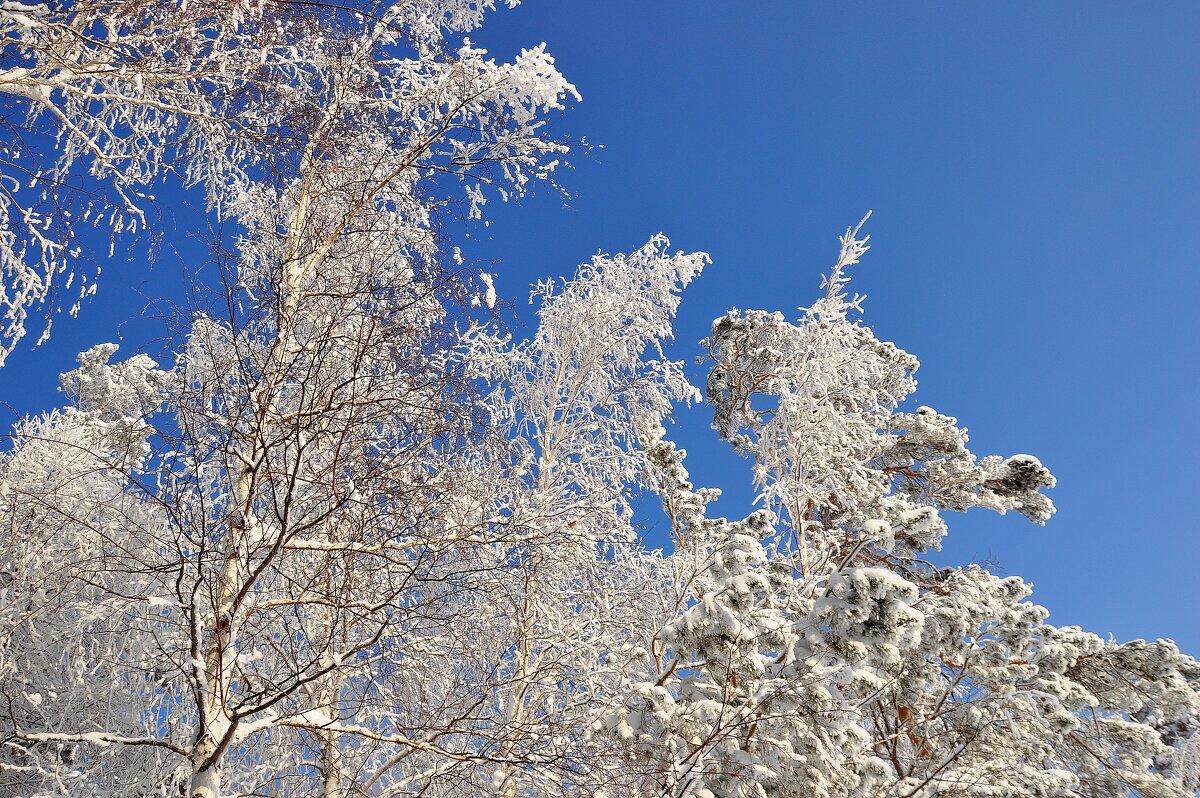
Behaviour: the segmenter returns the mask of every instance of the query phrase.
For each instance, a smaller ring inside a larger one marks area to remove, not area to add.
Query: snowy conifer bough
[[[180,333],[171,364],[94,345],[61,380],[67,406],[17,423],[0,467],[0,796],[590,796],[930,798],[934,796],[1194,796],[1200,784],[1200,667],[1168,642],[1115,644],[1074,628],[1051,627],[1022,580],[926,563],[948,530],[942,513],[981,507],[1046,522],[1053,476],[1032,456],[975,458],[956,420],[925,407],[904,411],[918,361],[864,327],[846,283],[867,242],[849,230],[821,297],[794,322],[775,312],[730,312],[712,325],[707,392],[718,433],[751,460],[761,506],[740,522],[707,515],[717,490],[694,487],[663,426],[675,404],[703,398],[664,351],[682,291],[708,261],[655,238],[630,254],[596,257],[568,280],[537,285],[539,327],[527,341],[513,341],[491,312],[504,281],[470,272],[438,223],[442,205],[460,199],[477,216],[489,190],[512,193],[547,175],[564,148],[542,137],[542,119],[575,92],[540,46],[503,65],[461,40],[492,4],[447,0],[364,5],[159,3],[0,4],[0,91],[26,121],[0,158],[7,343],[72,268],[79,222],[141,223],[145,190],[169,176],[206,187],[214,218],[237,231],[219,289]],[[633,518],[632,496],[660,495],[673,538],[669,552],[646,549]]]

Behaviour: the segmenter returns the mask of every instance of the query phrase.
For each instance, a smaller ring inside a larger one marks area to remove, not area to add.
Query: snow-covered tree
[[[292,197],[297,222],[320,213],[323,232],[301,254],[298,237],[284,243],[296,256],[317,253],[353,221],[361,205],[411,205],[429,197],[411,188],[421,178],[440,173],[465,177],[473,211],[485,200],[477,181],[484,177],[519,192],[530,178],[543,177],[557,162],[546,156],[563,148],[539,136],[542,113],[575,90],[562,79],[542,45],[526,50],[512,63],[499,64],[460,35],[480,25],[493,0],[356,0],[350,3],[186,0],[104,0],[94,3],[5,1],[0,9],[0,267],[0,357],[24,334],[29,312],[47,304],[77,310],[79,299],[93,292],[95,273],[76,273],[81,259],[99,266],[101,259],[86,250],[100,227],[109,236],[153,226],[153,194],[167,177],[202,190],[210,210],[221,220],[239,219],[245,197],[267,187]]]
[[[677,549],[668,558],[677,609],[643,645],[652,657],[594,728],[625,742],[629,758],[646,774],[640,788],[663,794],[729,798],[756,796],[1192,796],[1196,789],[1194,755],[1200,694],[1200,666],[1167,641],[1114,644],[1076,628],[1053,628],[1020,578],[1001,579],[978,567],[939,569],[923,558],[948,532],[942,511],[983,507],[1045,523],[1055,508],[1040,490],[1055,485],[1052,475],[1031,455],[974,457],[956,420],[925,407],[906,413],[898,405],[915,387],[916,359],[874,335],[854,317],[861,300],[846,293],[847,273],[868,248],[850,229],[822,296],[795,324],[776,313],[732,312],[713,323],[708,392],[718,432],[752,460],[762,508],[739,523],[706,516],[715,491],[691,486],[681,453],[655,429],[645,438],[656,486],[673,525]]]
[[[461,624],[477,582],[503,564],[489,561],[482,520],[454,509],[479,421],[453,333],[453,306],[465,304],[466,276],[443,255],[434,215],[449,200],[445,175],[464,186],[471,213],[477,214],[489,184],[514,193],[548,173],[562,147],[540,136],[544,116],[574,92],[539,46],[502,65],[462,38],[491,4],[448,0],[428,3],[312,4],[3,4],[3,91],[28,106],[28,123],[13,147],[54,154],[24,205],[13,180],[3,221],[9,339],[17,338],[29,305],[45,299],[71,256],[74,212],[55,203],[79,198],[91,212],[92,194],[54,191],[82,169],[106,185],[107,225],[141,217],[140,190],[168,172],[206,189],[212,214],[236,228],[236,258],[222,264],[227,293],[183,329],[175,364],[163,371],[143,357],[110,365],[113,345],[91,349],[63,385],[75,406],[22,424],[4,466],[12,533],[5,541],[5,647],[0,674],[10,704],[1,777],[19,791],[142,795],[152,789],[210,798],[227,790],[342,795],[349,786],[436,780],[447,762],[491,761],[490,732],[472,709],[470,674],[441,666],[463,644]]]
[[[548,175],[563,147],[543,137],[542,119],[575,92],[540,46],[503,65],[462,39],[493,4],[460,0],[355,4],[139,2],[0,5],[0,93],[22,113],[0,155],[0,253],[5,273],[6,348],[19,336],[27,313],[65,286],[87,240],[77,224],[143,225],[149,188],[171,178],[205,189],[213,216],[232,230],[214,294],[181,328],[170,364],[96,345],[61,379],[67,406],[19,421],[0,457],[0,794],[27,796],[599,796],[905,798],[1008,796],[1193,797],[1200,786],[1200,666],[1166,641],[1114,644],[1075,628],[1052,627],[1022,580],[927,562],[949,530],[943,513],[981,507],[1045,523],[1053,476],[1031,455],[975,457],[956,418],[908,404],[918,360],[870,332],[847,282],[867,243],[850,229],[820,297],[794,321],[778,313],[734,311],[716,320],[704,346],[711,371],[703,394],[665,350],[682,293],[708,257],[674,252],[660,235],[628,255],[598,256],[567,280],[536,285],[538,328],[519,342],[497,321],[495,278],[465,269],[438,209],[458,199],[477,217],[489,191],[513,193]],[[717,489],[694,487],[667,428],[672,407],[708,396],[717,433],[751,461],[760,506],[741,521],[709,516]],[[642,495],[659,496],[672,536],[667,551],[646,547],[631,508]]]

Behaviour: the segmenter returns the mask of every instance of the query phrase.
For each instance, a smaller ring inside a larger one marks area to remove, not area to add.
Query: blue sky
[[[502,58],[544,40],[585,99],[552,121],[556,134],[598,145],[574,156],[560,178],[571,199],[544,190],[519,203],[489,205],[491,227],[474,229],[463,248],[469,258],[495,261],[498,290],[513,301],[515,327],[529,319],[525,285],[536,277],[565,273],[597,251],[628,251],[661,230],[681,249],[708,251],[715,262],[684,298],[675,355],[691,360],[712,319],[734,305],[792,312],[815,299],[819,277],[836,255],[836,235],[872,208],[872,245],[853,285],[868,296],[865,316],[877,333],[920,357],[918,401],[961,419],[976,454],[1034,453],[1058,476],[1057,515],[1045,528],[979,511],[952,518],[943,562],[987,561],[1033,582],[1055,621],[1122,638],[1168,636],[1200,655],[1197,523],[1192,515],[1200,487],[1200,423],[1192,417],[1198,390],[1200,206],[1200,5],[1193,3],[750,3],[527,0],[471,37]],[[99,295],[77,321],[62,319],[50,343],[33,352],[25,345],[0,372],[0,397],[21,411],[53,402],[53,374],[71,367],[75,350],[123,336],[123,352],[158,351],[153,322],[120,323],[148,297],[178,292],[179,264],[166,256],[154,266],[107,267]],[[696,482],[727,489],[719,511],[739,516],[749,509],[748,468],[712,437],[705,408],[680,411],[678,432]]]

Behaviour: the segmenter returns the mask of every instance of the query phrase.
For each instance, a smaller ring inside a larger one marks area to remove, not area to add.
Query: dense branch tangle
[[[110,235],[146,228],[152,195],[168,176],[202,190],[213,213],[236,220],[239,202],[254,186],[294,187],[318,160],[348,171],[341,186],[362,202],[384,203],[413,196],[394,189],[406,170],[489,179],[492,172],[518,192],[530,176],[544,175],[545,155],[561,148],[536,136],[537,115],[570,89],[541,49],[527,51],[512,65],[498,65],[473,48],[451,44],[445,34],[473,29],[489,4],[448,1],[430,4],[371,2],[352,4],[268,2],[225,3],[199,2],[162,3],[136,1],[80,4],[6,2],[0,12],[0,102],[7,141],[0,149],[0,252],[5,320],[0,352],[7,353],[24,332],[31,309],[63,302],[70,309],[93,290],[89,274],[73,275],[97,237],[79,226],[92,225]],[[353,202],[343,208],[342,228],[355,217]],[[340,229],[325,227],[319,239],[327,243]],[[336,162],[358,148],[358,158]]]
[[[215,216],[235,222],[237,257],[227,275],[226,312],[195,319],[172,373],[107,366],[111,347],[82,360],[74,423],[93,439],[89,424],[134,425],[136,452],[84,446],[90,479],[142,495],[140,527],[106,534],[99,561],[79,562],[53,600],[70,624],[73,583],[116,606],[111,581],[130,580],[122,595],[144,607],[138,633],[119,641],[111,628],[100,645],[142,648],[135,660],[114,651],[96,676],[126,679],[153,672],[150,705],[125,717],[143,736],[94,731],[112,720],[98,709],[59,720],[75,731],[27,731],[32,720],[12,719],[12,740],[39,745],[14,772],[37,775],[62,757],[95,759],[90,747],[157,741],[161,750],[185,757],[131,761],[151,784],[177,781],[197,797],[212,798],[238,776],[245,752],[269,750],[315,772],[325,795],[339,795],[354,778],[377,785],[396,783],[394,748],[455,761],[489,760],[486,738],[455,738],[481,722],[455,695],[464,673],[420,678],[447,650],[437,639],[465,609],[443,597],[469,590],[489,568],[486,514],[464,515],[449,498],[461,490],[461,442],[479,435],[463,369],[453,359],[451,304],[468,289],[441,257],[433,213],[446,196],[429,178],[449,174],[465,179],[473,207],[484,201],[476,183],[495,180],[518,192],[563,148],[538,136],[539,118],[572,91],[540,48],[505,66],[444,38],[478,25],[485,4],[226,4],[137,2],[63,7],[6,3],[0,13],[0,87],[12,109],[2,167],[32,180],[6,180],[0,202],[8,349],[21,334],[29,308],[50,299],[57,278],[72,269],[75,219],[121,230],[145,224],[146,188],[168,176],[203,189]],[[154,383],[143,405],[110,418],[104,397],[88,394],[97,382],[127,389],[127,376]],[[95,529],[90,505],[60,512],[61,491],[45,500],[70,528]],[[38,431],[52,452],[66,422],[47,418]],[[353,724],[336,721],[348,702],[370,702]],[[170,413],[153,431],[141,419],[165,400]],[[79,784],[127,777],[76,769]],[[339,747],[346,735],[361,739],[346,762]],[[405,768],[437,774],[440,768],[406,761]],[[81,665],[97,653],[68,654]],[[54,159],[23,166],[47,150]]]

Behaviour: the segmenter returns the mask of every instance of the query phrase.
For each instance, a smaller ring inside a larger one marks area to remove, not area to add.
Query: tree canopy
[[[182,325],[170,364],[101,342],[61,379],[66,405],[17,422],[0,462],[0,793],[27,796],[618,796],[626,793],[697,798],[979,798],[995,796],[1192,798],[1200,787],[1200,666],[1168,641],[1115,643],[1074,627],[1053,627],[1020,578],[928,562],[948,532],[946,514],[980,507],[1046,523],[1053,475],[1032,454],[975,457],[956,418],[909,404],[919,361],[866,326],[849,275],[869,249],[861,224],[848,230],[816,300],[798,317],[737,309],[715,320],[701,348],[710,376],[700,392],[666,351],[682,292],[709,262],[706,254],[676,252],[661,235],[628,254],[595,256],[569,279],[536,285],[537,329],[520,341],[498,319],[493,277],[465,267],[442,216],[451,205],[482,219],[487,201],[547,180],[569,147],[545,135],[544,120],[576,93],[542,45],[501,64],[465,39],[494,4],[464,0],[349,3],[2,3],[0,8],[0,91],[9,135],[0,147],[0,243],[6,352],[41,309],[92,285],[82,224],[115,236],[146,223],[150,191],[167,179],[204,190],[211,216],[235,229],[214,297]],[[759,509],[738,521],[708,513],[718,488],[694,486],[667,429],[673,406],[705,399],[717,434],[751,462]],[[639,494],[660,499],[673,545],[647,548],[631,504]]]

